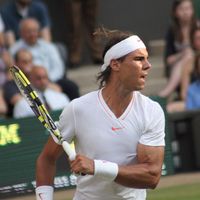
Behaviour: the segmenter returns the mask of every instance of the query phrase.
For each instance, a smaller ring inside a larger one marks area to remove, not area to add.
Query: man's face
[[[124,89],[126,89],[130,91],[141,90],[144,88],[146,80],[146,78],[148,74],[148,70],[150,69],[151,65],[148,60],[148,53],[146,49],[139,49],[127,55],[123,61],[119,61],[119,66],[120,64],[119,71],[119,81],[122,86],[123,84]]]
[[[49,79],[48,81],[48,76],[46,70],[42,68],[37,68],[39,69],[34,69],[33,74],[31,74],[31,81],[34,87],[37,89],[41,91],[43,91],[48,87]]]
[[[22,71],[28,76],[29,76],[32,69],[32,56],[30,52],[25,51],[21,51],[18,56],[18,58],[16,62],[16,65],[19,66]]]
[[[191,2],[188,0],[186,0],[182,2],[177,8],[175,12],[175,14],[176,18],[177,18],[182,22],[190,22],[192,18],[192,17],[194,14],[193,6]]]
[[[27,43],[30,45],[32,45],[36,44],[37,41],[39,36],[39,26],[37,22],[33,20],[27,20],[24,24],[22,29],[21,32],[21,36],[26,42]]]

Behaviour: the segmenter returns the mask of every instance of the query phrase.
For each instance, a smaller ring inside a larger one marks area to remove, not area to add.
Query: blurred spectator
[[[2,58],[0,58],[0,88],[3,86],[6,81],[7,77],[7,68],[5,64],[6,63],[4,63]]]
[[[7,105],[3,97],[2,89],[0,87],[0,119],[5,117],[7,112]]]
[[[8,46],[9,47],[14,44],[17,39],[19,39],[19,25],[21,20],[25,18],[30,17],[37,19],[40,23],[41,28],[40,32],[40,36],[45,40],[47,41],[51,41],[50,20],[47,8],[45,4],[41,1],[29,0],[11,0],[2,5],[1,12],[4,23],[5,24],[6,42]]]
[[[176,112],[181,111],[185,109],[185,100],[188,94],[188,86],[194,82],[199,80],[199,74],[198,67],[199,63],[200,45],[200,27],[197,27],[193,32],[191,38],[191,44],[194,51],[195,58],[196,56],[195,62],[192,67],[188,66],[188,68],[184,68],[182,75],[182,83],[181,91],[184,95],[185,98],[181,100],[173,102],[168,103],[167,108],[168,112]],[[197,85],[198,87],[198,83],[193,85],[191,91],[189,92],[192,92]],[[191,100],[190,98],[190,102],[192,102]]]
[[[191,65],[186,66],[188,67],[183,68],[181,86],[180,91],[182,99],[185,99],[188,87],[189,84],[195,80],[195,72],[197,71],[193,71],[193,69],[195,65],[193,64]],[[200,51],[200,27],[195,28],[191,34],[191,45],[195,55],[199,53]]]
[[[6,102],[8,106],[8,111],[7,115],[8,117],[12,117],[13,113],[13,108],[14,106],[22,97],[14,81],[11,76],[10,76],[8,81],[5,83],[3,89],[4,93],[4,97]],[[25,74],[28,78],[29,78],[32,67],[32,56],[30,52],[26,50],[22,49],[16,53],[15,58],[15,63]],[[10,75],[9,73],[8,75]]]
[[[188,67],[192,68],[193,64],[194,57],[193,52],[190,45],[190,40],[191,32],[196,28],[199,23],[194,16],[194,12],[193,5],[191,0],[174,0],[172,7],[172,25],[170,26],[166,36],[166,48],[165,53],[166,71],[169,78],[168,82],[166,86],[159,94],[159,96],[164,97],[168,97],[176,90],[179,85],[181,81],[183,69]],[[184,99],[184,97],[179,94],[178,98]]]
[[[3,91],[4,89],[4,97],[8,105],[8,114],[6,114],[10,117],[12,116],[13,108],[13,107],[22,97],[14,81],[13,81],[11,76],[10,76],[8,81],[4,84]],[[30,78],[30,74],[33,66],[32,58],[32,54],[27,50],[25,49],[21,49],[16,53],[15,58],[15,63],[24,73],[28,78]],[[49,83],[48,87],[56,91],[61,92],[61,88],[56,84],[49,81]],[[10,75],[10,74],[11,73],[7,74]]]
[[[166,107],[167,112],[169,113],[180,112],[185,110],[185,101],[183,100],[179,100],[177,101],[173,101],[168,103]]]
[[[189,85],[189,86],[186,98],[186,108],[187,110],[196,109],[200,109],[200,53],[198,53],[197,57],[196,55],[195,64],[194,70],[196,73],[195,72],[196,76],[196,81],[195,81]]]
[[[70,33],[69,44],[69,67],[74,68],[79,66],[81,62],[82,46],[82,44],[85,42],[82,40],[86,39],[87,44],[89,48],[92,60],[96,64],[102,63],[102,54],[98,37],[95,37],[93,33],[95,32],[96,25],[97,21],[98,3],[98,0],[71,0],[69,1],[70,11],[70,25],[69,29]]]
[[[8,72],[8,67],[12,65],[13,64],[13,60],[12,57],[6,49],[0,47],[0,88],[4,86],[2,85],[4,85],[8,78],[8,77],[7,74],[8,76],[7,70]]]
[[[63,93],[55,91],[49,88],[48,89],[49,81],[47,72],[45,68],[40,66],[34,66],[31,71],[30,75],[30,80],[33,87],[36,91],[37,92],[39,97],[49,111],[63,109],[69,102],[70,101],[68,97]],[[34,115],[34,114],[30,107],[24,98],[22,98],[15,104],[14,109],[14,117],[17,118],[25,117]]]
[[[6,68],[5,63],[4,63],[2,58],[0,58],[0,89],[5,82],[6,80]],[[2,20],[1,15],[0,16],[0,52],[1,56],[0,57],[2,57],[2,53],[4,52],[4,24]]]
[[[12,65],[13,64],[13,60],[11,55],[9,53],[5,47],[4,36],[4,24],[2,20],[1,15],[0,16],[0,89],[3,86],[7,79],[7,70],[8,66]]]
[[[55,46],[51,43],[47,42],[44,40],[39,38],[39,24],[35,19],[31,18],[25,18],[27,19],[23,19],[20,23],[20,34],[21,38],[18,40],[16,42],[10,49],[11,54],[14,56],[17,51],[22,48],[27,49],[32,53],[33,59],[33,63],[47,67],[48,74],[51,81],[55,81],[62,78],[65,74],[64,65],[58,51]]]
[[[75,98],[79,97],[79,89],[77,85],[72,81],[66,78],[64,66],[64,64],[56,47],[51,43],[39,38],[39,24],[35,19],[31,18],[26,18],[28,19],[23,19],[20,24],[20,31],[21,39],[18,40],[10,49],[11,55],[15,55],[17,51],[23,48],[29,50],[32,54],[33,58],[33,62],[35,65],[39,65],[44,66],[47,70],[50,81],[57,83],[62,89],[62,90],[71,100]]]
[[[5,29],[4,22],[3,22],[1,14],[0,15],[0,46],[4,46],[4,31]]]

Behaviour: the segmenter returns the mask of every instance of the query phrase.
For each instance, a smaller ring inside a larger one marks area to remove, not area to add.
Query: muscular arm
[[[139,188],[155,188],[159,181],[161,174],[162,165],[164,157],[164,147],[156,147],[139,144],[138,146],[137,153],[138,164],[136,164],[125,166],[119,166],[119,171],[117,176],[115,180],[118,184],[128,187]],[[77,155],[75,160],[71,162],[71,168],[73,172],[77,173],[81,173],[93,175],[94,173],[94,161],[82,155]]]
[[[127,187],[142,188],[155,188],[159,181],[161,174],[162,165],[164,157],[164,147],[156,147],[139,144],[137,148],[137,154],[138,164],[131,165],[127,166],[119,166],[119,172],[115,180],[117,183]]]
[[[43,185],[53,185],[53,182],[56,169],[56,161],[63,151],[62,146],[56,144],[53,140],[51,136],[48,140],[48,141],[43,150],[39,156],[37,160],[36,167],[36,179],[37,187]]]

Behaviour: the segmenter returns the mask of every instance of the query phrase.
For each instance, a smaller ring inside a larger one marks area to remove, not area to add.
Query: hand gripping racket
[[[61,143],[64,150],[67,154],[70,160],[74,160],[76,155],[75,150],[71,148],[69,143],[65,141],[64,140],[61,135],[55,123],[52,119],[46,108],[39,98],[36,92],[32,88],[29,80],[28,79],[20,69],[16,66],[12,66],[11,68],[10,66],[10,71],[14,79],[14,80],[22,95],[27,101],[29,105],[35,114],[36,116],[46,129],[58,139]]]

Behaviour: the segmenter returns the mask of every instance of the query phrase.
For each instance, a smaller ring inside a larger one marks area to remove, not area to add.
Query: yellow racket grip
[[[62,146],[64,150],[68,156],[70,161],[71,161],[75,160],[76,154],[75,150],[71,148],[70,144],[68,142],[64,141],[62,142]]]

